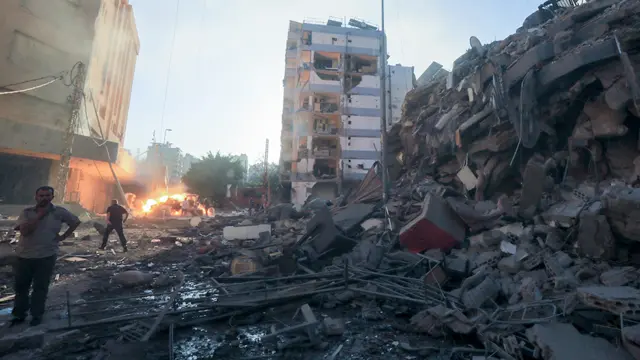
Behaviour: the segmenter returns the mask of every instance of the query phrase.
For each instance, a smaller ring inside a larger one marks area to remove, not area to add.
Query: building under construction
[[[5,204],[31,204],[34,188],[46,184],[54,186],[58,191],[57,198],[69,202],[75,202],[90,210],[103,211],[114,194],[116,178],[125,183],[133,179],[134,171],[132,157],[120,147],[124,142],[133,76],[139,48],[139,40],[132,8],[127,0],[110,1],[92,0],[81,1],[19,0],[5,0],[0,3],[0,196]]]

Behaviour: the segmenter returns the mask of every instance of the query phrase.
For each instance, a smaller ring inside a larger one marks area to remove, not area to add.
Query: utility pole
[[[70,73],[73,89],[68,101],[71,106],[70,118],[63,138],[63,148],[60,159],[60,165],[57,176],[56,186],[57,202],[63,203],[66,192],[66,187],[69,175],[69,167],[73,148],[74,136],[78,126],[80,109],[84,95],[85,68],[83,63],[79,62],[72,68]]]
[[[381,138],[381,159],[382,171],[383,193],[383,204],[386,204],[388,199],[388,179],[386,155],[387,141],[386,123],[387,115],[387,95],[386,82],[387,60],[387,49],[384,19],[384,0],[381,0],[381,30],[382,34],[381,39],[381,70],[380,74],[381,98],[381,109],[382,109],[380,122]]]
[[[270,203],[271,201],[271,191],[269,178],[268,167],[269,169],[268,156],[269,144],[269,140],[267,137],[265,146],[264,165],[264,181],[265,185],[264,185],[267,190],[267,202]]]

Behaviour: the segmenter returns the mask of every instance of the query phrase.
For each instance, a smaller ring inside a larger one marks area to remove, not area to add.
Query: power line
[[[6,88],[14,86],[19,85],[25,84],[41,80],[50,79],[59,79],[61,78],[63,73],[58,74],[60,75],[50,75],[37,78],[23,81],[6,85],[0,86],[0,88]]]
[[[34,86],[29,88],[18,90],[2,92],[0,92],[0,95],[6,95],[22,93],[35,90],[46,86],[51,84],[56,81],[61,80],[61,78],[54,78],[46,83]]]
[[[173,53],[174,53],[177,28],[179,17],[179,12],[180,0],[176,0],[176,8],[174,24],[171,47],[169,57],[169,62],[167,70],[166,80],[165,85],[165,90],[163,104],[163,108],[161,116],[161,132],[165,131],[164,130],[164,121],[166,110],[166,105],[167,101],[168,91],[170,80],[170,76],[173,59]]]

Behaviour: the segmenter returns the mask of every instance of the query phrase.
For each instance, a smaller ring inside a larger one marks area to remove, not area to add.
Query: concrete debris
[[[546,360],[577,359],[588,359],[592,360],[601,359],[632,360],[633,358],[629,353],[622,349],[616,347],[612,344],[601,338],[596,338],[591,336],[580,334],[576,328],[569,324],[552,322],[547,324],[537,324],[527,331],[527,335],[530,341],[538,346],[541,350],[541,357]]]
[[[139,271],[135,270],[130,270],[114,275],[111,280],[113,284],[119,285],[125,287],[133,287],[147,285],[152,283],[154,277],[152,274]]]

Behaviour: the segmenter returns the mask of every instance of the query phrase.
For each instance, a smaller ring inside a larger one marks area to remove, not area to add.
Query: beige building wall
[[[71,69],[76,62],[81,61],[87,65],[92,48],[93,24],[100,5],[100,0],[1,0],[0,5],[0,86],[60,73]],[[72,89],[59,81],[51,85],[25,94],[0,96],[0,118],[22,123],[29,123],[60,130],[64,130],[69,117],[70,108],[66,101]],[[7,87],[13,90],[35,85],[45,81]]]
[[[140,47],[140,43],[132,7],[127,0],[102,1],[99,13],[95,23],[95,35],[87,77],[86,86],[88,95],[89,123],[92,134],[99,135],[103,133],[108,140],[120,143],[124,143],[129,106],[136,62]],[[99,122],[95,118],[98,113]]]
[[[74,142],[71,166],[65,199],[79,203],[87,209],[102,212],[114,194],[114,183],[104,149],[109,147],[111,159],[117,159],[113,167],[122,182],[134,179],[131,157],[121,149],[125,137],[128,111],[136,61],[140,45],[132,8],[128,0],[0,0],[0,92],[22,89],[44,83],[45,79],[26,84],[11,84],[70,71],[78,61],[86,65],[85,92],[87,103],[82,108]],[[24,156],[26,165],[33,158],[51,159],[48,184],[54,185],[59,165],[60,152],[63,147],[62,137],[71,116],[71,106],[66,102],[72,90],[68,74],[65,79],[36,90],[18,94],[0,95],[0,174],[2,165],[2,153],[14,155],[11,161],[16,162],[15,155]],[[102,138],[103,133],[109,143],[101,147],[93,140]]]

